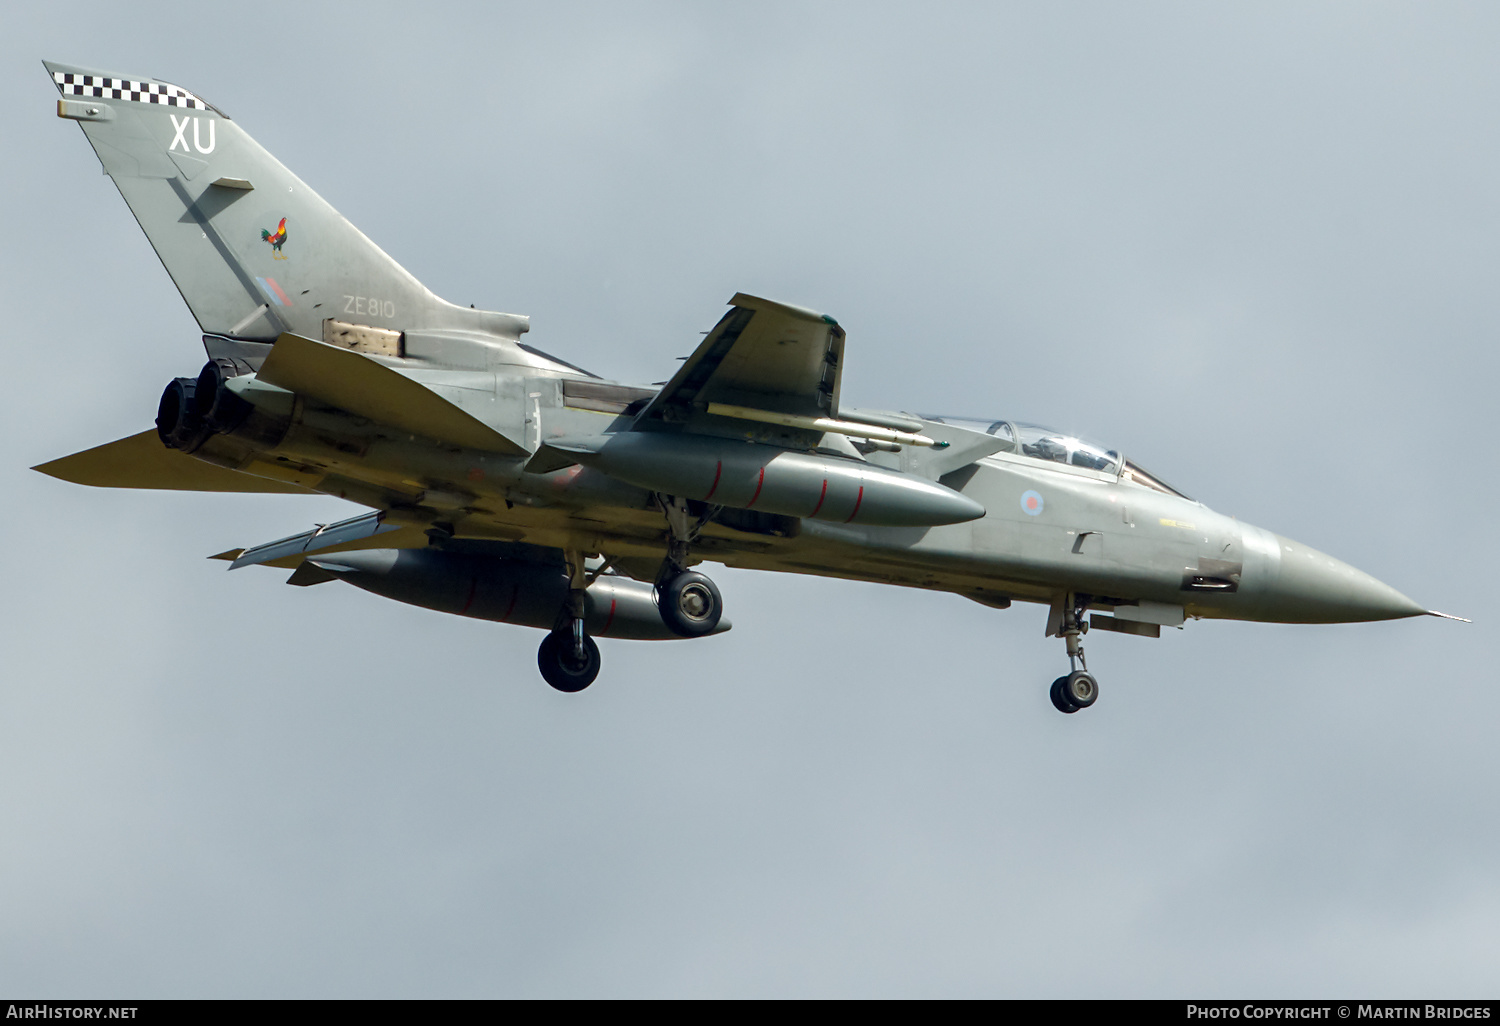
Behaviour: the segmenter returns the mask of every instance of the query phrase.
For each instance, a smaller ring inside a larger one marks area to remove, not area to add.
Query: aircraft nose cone
[[[1401,618],[1426,614],[1425,608],[1378,579],[1326,554],[1275,534],[1280,551],[1279,570],[1267,596],[1278,620],[1289,622],[1359,622]]]

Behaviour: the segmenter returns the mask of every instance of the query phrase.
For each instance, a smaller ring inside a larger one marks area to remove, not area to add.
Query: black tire
[[[1079,710],[1077,706],[1068,701],[1064,692],[1064,688],[1067,682],[1068,677],[1059,677],[1052,684],[1050,690],[1050,698],[1055,707],[1061,712],[1068,714],[1075,713]]]
[[[1098,696],[1099,690],[1098,681],[1085,671],[1076,671],[1063,678],[1061,692],[1064,699],[1079,709],[1088,708],[1094,704]]]
[[[658,589],[658,608],[664,624],[674,633],[683,637],[699,637],[712,633],[722,617],[723,603],[719,590],[711,579],[697,572],[685,571],[669,579]]]
[[[538,650],[538,666],[543,677],[550,686],[561,692],[574,693],[584,690],[597,678],[602,662],[597,644],[588,636],[584,637],[584,659],[581,663],[575,658],[573,638],[569,635],[553,632],[545,637]]]

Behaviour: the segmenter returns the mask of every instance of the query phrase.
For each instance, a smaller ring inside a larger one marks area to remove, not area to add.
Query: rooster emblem
[[[274,232],[266,229],[261,230],[261,239],[270,244],[273,250],[273,259],[287,259],[282,252],[282,248],[287,238],[287,231],[286,227],[287,219],[283,216]]]

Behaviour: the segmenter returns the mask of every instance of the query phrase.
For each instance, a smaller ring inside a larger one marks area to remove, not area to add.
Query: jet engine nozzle
[[[212,434],[232,432],[246,420],[255,408],[227,387],[227,382],[232,378],[253,372],[253,368],[242,361],[220,358],[207,362],[196,378],[178,378],[168,383],[159,402],[156,423],[159,437],[166,447],[191,453],[199,449]]]
[[[197,379],[193,400],[193,410],[212,432],[230,432],[239,426],[253,410],[251,405],[225,386],[231,378],[254,372],[248,363],[227,358],[217,358],[206,362]]]
[[[191,453],[202,445],[211,432],[195,406],[197,383],[193,378],[176,378],[167,385],[160,399],[155,423],[159,438],[166,447]]]

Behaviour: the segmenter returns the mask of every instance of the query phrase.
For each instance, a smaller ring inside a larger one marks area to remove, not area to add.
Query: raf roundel
[[[1022,511],[1031,516],[1038,516],[1044,509],[1044,500],[1037,491],[1029,490],[1022,494],[1020,501]]]

